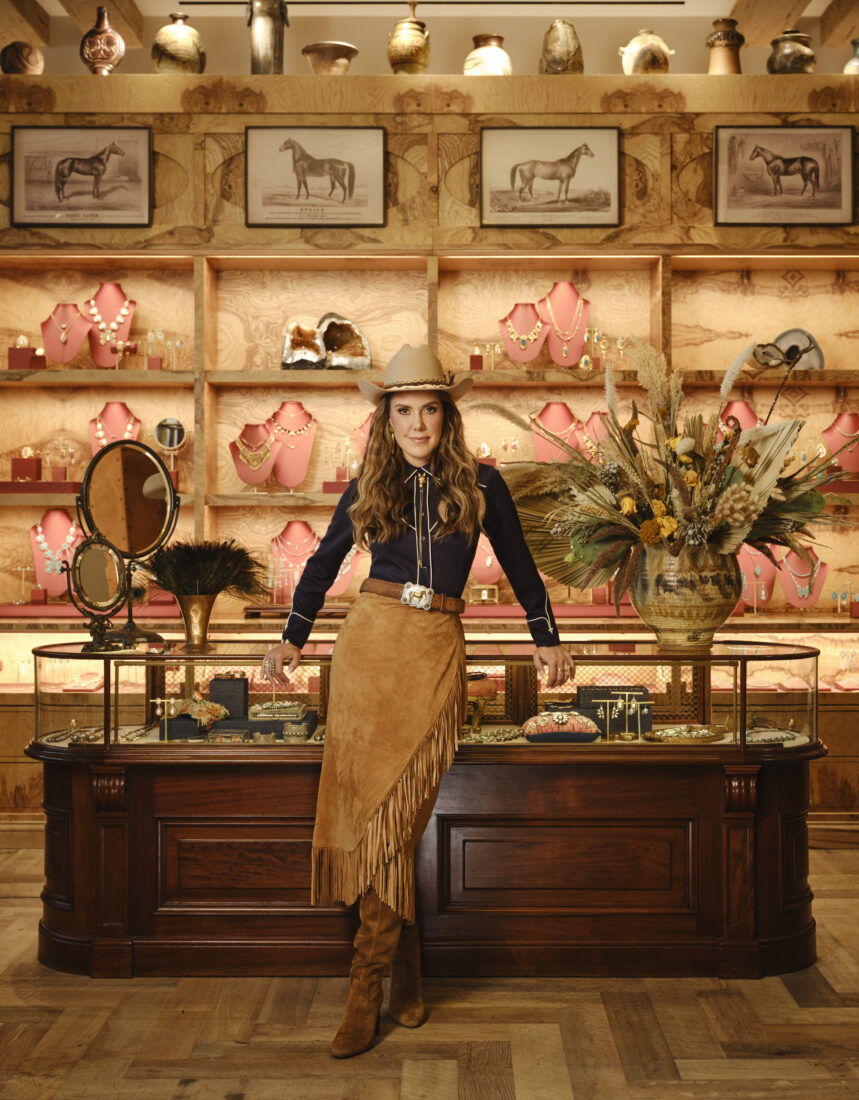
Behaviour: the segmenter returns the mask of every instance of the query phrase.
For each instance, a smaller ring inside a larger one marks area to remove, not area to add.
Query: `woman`
[[[378,1028],[384,970],[391,963],[390,1015],[404,1026],[417,1027],[424,1021],[414,894],[414,851],[433,809],[442,776],[452,761],[467,699],[461,599],[481,529],[486,532],[525,612],[536,647],[534,662],[550,689],[562,685],[574,671],[571,656],[560,643],[546,591],[525,543],[512,499],[499,473],[469,454],[455,400],[472,385],[469,377],[455,383],[428,348],[405,346],[388,362],[383,387],[358,380],[361,393],[376,405],[361,471],[341,498],[329,527],[296,588],[282,643],[266,651],[262,673],[276,684],[287,685],[326,593],[353,543],[371,552],[371,571],[338,636],[332,663],[325,743],[313,843],[312,903],[353,902],[360,897],[360,917],[345,1015],[331,1048],[334,1057],[348,1057],[368,1049]]]

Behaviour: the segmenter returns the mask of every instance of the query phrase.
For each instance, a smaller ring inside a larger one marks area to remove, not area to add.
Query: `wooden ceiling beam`
[[[765,46],[786,29],[793,28],[811,0],[736,0],[730,17],[738,21],[738,30],[744,35],[747,46]],[[848,4],[856,0],[845,0]]]
[[[23,41],[35,46],[48,46],[50,36],[50,17],[36,0],[0,0],[0,47],[14,41]]]
[[[118,31],[123,38],[127,48],[137,48],[143,46],[143,18],[135,0],[110,0],[108,7],[108,14],[111,26]],[[81,32],[85,33],[93,27],[97,5],[90,0],[61,0],[62,6]]]
[[[832,0],[821,15],[820,24],[820,44],[824,47],[834,47],[847,46],[853,38],[859,37],[859,6],[855,0]]]

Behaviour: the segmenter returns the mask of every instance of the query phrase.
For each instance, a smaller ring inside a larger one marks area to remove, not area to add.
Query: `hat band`
[[[454,383],[453,374],[448,374],[441,379],[435,378],[431,379],[427,378],[410,380],[392,383],[384,383],[382,388],[386,391],[399,389],[420,388],[428,388],[443,389],[450,388]]]

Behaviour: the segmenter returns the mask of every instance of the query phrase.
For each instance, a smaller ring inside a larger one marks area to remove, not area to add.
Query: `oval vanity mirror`
[[[121,440],[107,446],[94,457],[85,472],[79,499],[82,517],[89,532],[98,532],[126,558],[143,558],[154,552],[169,536],[174,526],[179,503],[168,470],[155,452],[143,443],[131,440]]]
[[[94,536],[80,544],[76,550],[71,565],[72,581],[75,592],[82,603],[91,610],[106,613],[115,609],[124,602],[127,592],[126,566],[120,554],[109,544]]]

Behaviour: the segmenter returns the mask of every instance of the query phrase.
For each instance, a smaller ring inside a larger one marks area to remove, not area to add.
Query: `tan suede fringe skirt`
[[[350,904],[372,886],[381,898],[408,921],[415,918],[413,850],[409,843],[417,813],[452,762],[466,704],[466,676],[462,626],[458,615],[415,609],[386,596],[362,592],[349,613],[334,647],[323,758],[313,842],[312,901],[319,906],[338,901]]]

